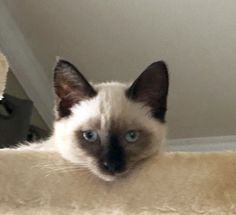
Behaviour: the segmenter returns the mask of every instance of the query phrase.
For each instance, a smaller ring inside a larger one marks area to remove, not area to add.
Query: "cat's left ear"
[[[152,112],[152,116],[159,120],[163,122],[165,121],[165,115],[167,108],[167,101],[168,89],[169,85],[168,70],[166,65],[164,61],[159,61],[154,63],[147,67],[144,71],[133,83],[127,91],[127,96],[134,101],[140,102],[144,103],[150,107]]]
[[[60,98],[59,104],[57,104],[57,109],[59,118],[61,118],[69,116],[71,112],[71,108],[76,104],[80,103],[83,100],[85,100],[93,97],[97,95],[97,93],[95,90],[89,83],[86,79],[79,71],[74,65],[67,61],[62,59],[58,59],[56,65],[54,69],[54,87],[56,95]]]

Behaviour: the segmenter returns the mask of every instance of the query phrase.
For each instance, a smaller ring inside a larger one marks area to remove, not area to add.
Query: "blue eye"
[[[89,131],[83,131],[82,134],[84,139],[89,142],[93,142],[97,141],[98,137],[98,136],[97,132],[92,130],[87,130]]]
[[[131,142],[135,142],[139,139],[140,135],[140,132],[139,131],[131,130],[132,131],[128,131],[125,136],[126,141]]]

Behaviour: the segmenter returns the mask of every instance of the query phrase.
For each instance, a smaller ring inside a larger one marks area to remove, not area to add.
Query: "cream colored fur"
[[[129,125],[130,129],[138,129],[143,128],[151,133],[152,135],[150,146],[139,155],[138,160],[148,157],[159,151],[160,147],[165,140],[166,134],[166,125],[158,121],[153,119],[150,113],[151,112],[149,108],[141,103],[133,102],[125,97],[125,90],[128,86],[125,84],[114,82],[108,82],[95,85],[94,86],[99,92],[97,96],[89,100],[81,101],[79,105],[72,106],[72,114],[68,117],[54,122],[54,131],[51,137],[47,140],[40,143],[32,143],[19,146],[18,150],[51,150],[59,152],[64,158],[74,163],[86,166],[88,169],[99,177],[107,181],[115,180],[116,176],[107,175],[102,173],[97,166],[97,163],[94,157],[87,155],[85,151],[79,147],[78,140],[76,133],[78,130],[82,128],[86,130],[91,128],[85,126],[88,126],[90,121],[96,120],[100,122],[101,126],[100,131],[100,139],[105,139],[111,123],[111,119],[115,119],[117,121],[125,120],[126,124]]]
[[[75,105],[72,109],[72,115],[68,118],[63,119],[55,122],[54,139],[55,148],[64,158],[69,160],[74,163],[87,165],[86,166],[94,173],[105,180],[113,180],[114,176],[105,175],[100,172],[94,159],[78,147],[78,140],[75,132],[80,128],[89,124],[89,120],[99,120],[101,123],[100,136],[101,140],[105,139],[111,123],[111,119],[115,119],[117,121],[126,120],[126,124],[130,124],[130,129],[140,129],[140,125],[152,133],[152,144],[147,150],[142,152],[140,156],[146,157],[158,151],[162,143],[165,139],[166,133],[166,125],[153,119],[150,114],[150,109],[142,104],[134,102],[126,98],[125,93],[127,85],[120,83],[112,82],[110,83],[103,83],[94,86],[99,91],[98,96],[89,100],[82,101],[79,105]]]
[[[61,158],[57,153],[49,152],[7,150],[0,150],[0,214],[48,215],[91,214],[102,215],[109,214],[116,215],[143,214],[147,215],[152,214],[187,215],[204,214],[227,215],[236,213],[236,153],[225,152],[221,153],[168,153],[151,158],[137,168],[128,176],[122,179],[112,182],[105,182],[87,171],[82,169],[73,170],[68,163]]]
[[[2,95],[3,95],[6,84],[7,75],[8,69],[9,66],[5,56],[0,52],[0,100],[2,99]]]

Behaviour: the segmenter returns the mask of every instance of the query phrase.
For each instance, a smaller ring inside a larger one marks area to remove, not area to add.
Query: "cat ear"
[[[54,69],[54,87],[56,95],[58,96],[60,100],[57,109],[60,118],[62,118],[70,115],[71,111],[70,110],[72,106],[79,103],[80,101],[94,97],[97,93],[94,89],[85,78],[74,65],[69,62],[65,60],[59,59],[56,64],[55,68]]]
[[[165,121],[165,115],[167,108],[167,100],[169,80],[168,75],[168,70],[166,65],[164,61],[159,61],[152,64],[148,67],[145,70],[133,83],[129,89],[127,90],[127,94],[128,98],[138,102],[142,102],[151,107],[153,117],[157,118],[158,119],[163,122]]]

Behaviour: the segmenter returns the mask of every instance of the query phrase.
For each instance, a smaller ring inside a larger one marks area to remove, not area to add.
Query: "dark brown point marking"
[[[137,102],[141,102],[145,104],[150,107],[152,112],[152,116],[162,122],[165,122],[165,114],[167,110],[167,99],[169,83],[168,70],[166,65],[164,61],[159,61],[152,64],[148,67],[145,70],[133,83],[130,87],[126,92],[126,96],[130,99]]]
[[[56,95],[59,97],[60,101],[57,107],[57,108],[59,119],[62,118],[69,116],[71,113],[71,107],[76,104],[77,104],[81,101],[87,99],[89,99],[96,96],[97,92],[95,90],[89,83],[86,79],[79,71],[74,65],[67,61],[63,60],[59,60],[56,65],[54,69],[54,87]]]

